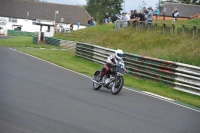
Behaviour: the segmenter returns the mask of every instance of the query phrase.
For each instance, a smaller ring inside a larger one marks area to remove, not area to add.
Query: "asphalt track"
[[[102,89],[98,91],[92,90],[92,83],[89,78],[83,76],[29,56],[9,49],[9,48],[0,47],[0,133],[200,133],[200,113],[180,106],[135,92],[124,89],[116,96],[111,95],[110,91],[106,89]]]

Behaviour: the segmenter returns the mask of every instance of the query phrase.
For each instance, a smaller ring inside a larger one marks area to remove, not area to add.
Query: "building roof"
[[[83,6],[68,5],[51,3],[43,2],[35,2],[24,0],[0,0],[1,5],[0,10],[0,16],[5,17],[17,18],[26,19],[37,20],[35,19],[49,20],[54,21],[55,15],[55,11],[59,11],[59,14],[56,15],[56,22],[60,22],[62,17],[63,19],[64,17],[64,23],[78,23],[76,22],[80,21],[81,25],[87,25],[87,19],[91,17],[87,11],[85,10]],[[29,12],[29,16],[27,16],[27,12]]]
[[[190,18],[195,15],[200,13],[200,5],[185,4],[181,3],[171,3],[167,2],[162,6],[166,7],[167,13],[166,11],[166,16],[172,16],[172,10],[173,12],[175,8],[177,9],[179,13],[179,17]]]

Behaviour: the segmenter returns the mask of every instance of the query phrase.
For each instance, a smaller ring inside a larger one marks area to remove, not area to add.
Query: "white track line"
[[[197,110],[183,105],[176,103],[175,103],[173,99],[168,98],[152,93],[144,91],[138,91],[131,89],[130,89],[126,87],[122,87],[125,89],[135,92],[142,94],[158,99],[174,104],[188,109],[198,112],[200,112],[200,110]],[[88,78],[92,78],[91,77],[80,73],[74,71],[60,66],[53,63],[40,58],[26,53],[24,52],[22,52],[12,48],[8,48],[11,50],[27,55],[32,57],[43,61],[51,64],[58,67],[72,72],[83,76]]]

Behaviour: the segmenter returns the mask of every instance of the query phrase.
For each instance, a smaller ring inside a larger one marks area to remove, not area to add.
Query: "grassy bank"
[[[156,58],[173,61],[188,64],[198,66],[200,66],[200,37],[198,36],[194,37],[194,38],[188,35],[182,34],[184,35],[162,35],[161,31],[156,33],[152,31],[146,32],[132,29],[128,28],[123,30],[116,31],[114,27],[114,23],[109,25],[100,26],[85,28],[87,29],[82,29],[73,33],[74,40],[82,42],[86,42],[92,44],[98,45],[109,48],[116,49],[120,48],[127,52],[151,57]],[[187,21],[179,21],[176,23],[183,24],[181,23],[188,24],[199,24],[200,18],[195,20]],[[54,37],[65,39],[71,39],[72,37],[68,38],[68,34],[58,34]],[[158,21],[161,23],[163,21]],[[164,21],[167,22],[169,21]]]

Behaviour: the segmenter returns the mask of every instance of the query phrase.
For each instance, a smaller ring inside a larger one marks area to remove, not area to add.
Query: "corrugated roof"
[[[177,9],[179,13],[179,17],[182,17],[189,18],[196,14],[199,14],[200,12],[200,5],[182,4],[184,3],[167,3],[169,2],[166,3],[162,6],[166,7],[167,10],[166,15],[167,16],[172,16],[172,10],[173,12],[175,8]]]
[[[64,17],[64,22],[67,23],[77,23],[79,20],[81,23],[81,25],[87,25],[87,21],[89,17],[91,17],[86,10],[82,6],[68,5],[59,4],[43,2],[36,2],[21,0],[0,0],[0,16],[5,17],[18,18],[35,20],[37,19],[50,20],[54,21],[55,13],[55,11],[59,11],[59,14],[56,15],[56,22],[60,22],[62,17],[63,19]],[[27,12],[29,12],[29,16],[27,16]]]

